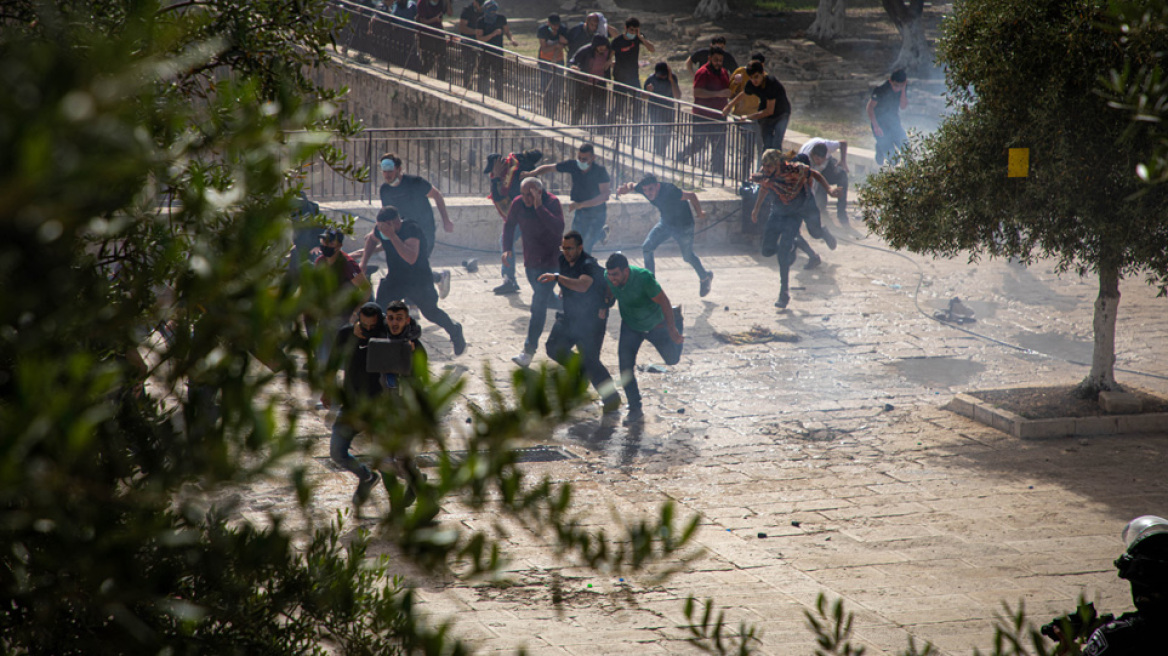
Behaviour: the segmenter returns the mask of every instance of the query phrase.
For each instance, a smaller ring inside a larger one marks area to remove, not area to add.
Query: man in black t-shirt
[[[439,296],[433,285],[433,278],[424,233],[417,223],[404,219],[395,207],[383,207],[377,217],[376,227],[366,239],[361,262],[363,269],[372,254],[382,250],[386,255],[387,271],[377,288],[376,301],[382,307],[386,307],[390,301],[408,298],[416,304],[424,317],[445,330],[450,337],[455,355],[461,355],[466,345],[461,324],[454,322],[447,313],[438,307]]]
[[[715,48],[723,49],[723,62],[722,66],[729,71],[735,71],[738,67],[736,60],[726,49],[727,39],[723,36],[716,36],[710,39],[710,47],[702,48],[694,52],[686,61],[686,66],[687,70],[691,75],[695,75],[700,68],[708,62],[710,51]]]
[[[405,174],[402,159],[393,153],[386,153],[381,156],[379,164],[385,181],[380,187],[379,194],[382,207],[396,207],[405,220],[413,221],[421,227],[426,238],[425,242],[427,250],[426,255],[428,260],[436,244],[436,224],[430,201],[437,207],[445,232],[450,233],[454,232],[454,226],[447,211],[443,194],[427,180],[418,176]],[[445,270],[435,275],[434,282],[438,285],[440,297],[444,298],[449,294],[451,278],[450,272]]]
[[[503,71],[503,55],[504,35],[513,47],[518,45],[511,33],[505,16],[498,12],[498,6],[495,0],[488,0],[482,4],[483,13],[476,27],[476,38],[486,45],[480,61],[478,89],[480,93],[486,93],[485,89],[489,86],[493,87],[494,98],[499,99],[503,97],[504,78]]]
[[[758,97],[758,111],[741,117],[742,120],[756,120],[759,126],[764,149],[774,149],[783,150],[783,143],[791,112],[791,106],[784,87],[774,76],[766,74],[762,62],[752,61],[746,70],[748,80],[742,92],[733,98],[723,111],[723,115],[729,115],[737,104],[747,95]]]
[[[695,230],[694,212],[698,218],[706,217],[696,193],[683,191],[672,183],[662,183],[652,174],[647,174],[636,184],[626,183],[618,189],[617,196],[635,191],[643,195],[659,212],[660,220],[651,230],[642,245],[645,269],[655,274],[654,250],[670,238],[676,241],[684,261],[691,265],[699,277],[700,286],[699,290],[700,296],[705,297],[711,289],[713,273],[705,269],[693,250]]]
[[[663,156],[667,150],[669,137],[672,131],[672,127],[664,124],[673,123],[677,121],[673,104],[663,100],[658,100],[654,97],[673,99],[679,99],[681,95],[677,78],[666,61],[656,63],[654,75],[647,77],[643,89],[651,94],[648,102],[650,123],[658,124],[654,129],[654,140],[656,153]]]
[[[531,176],[540,176],[554,171],[569,174],[572,178],[570,197],[571,202],[565,207],[565,213],[574,212],[571,229],[580,233],[583,237],[584,250],[590,252],[595,244],[603,238],[606,232],[607,204],[611,191],[611,180],[607,171],[603,165],[596,161],[593,144],[587,143],[580,145],[576,158],[553,164],[549,164],[538,167],[531,172]]]
[[[478,67],[480,48],[476,34],[477,27],[482,15],[482,4],[477,0],[472,0],[460,13],[457,27],[460,38],[460,65],[462,72],[462,86],[467,89],[471,89],[474,74]]]
[[[559,273],[542,273],[537,280],[542,283],[559,283],[564,310],[558,313],[545,347],[548,356],[564,366],[568,363],[574,347],[579,352],[585,373],[603,400],[603,413],[615,412],[619,407],[620,400],[609,372],[599,360],[606,329],[607,311],[605,299],[607,287],[603,268],[583,248],[583,238],[579,232],[571,231],[564,235],[559,258]]]
[[[633,123],[641,122],[637,110],[640,105],[630,101],[641,87],[639,72],[639,60],[642,45],[650,53],[655,53],[655,47],[641,32],[640,21],[633,16],[625,21],[625,31],[611,40],[610,47],[614,54],[613,81],[633,88],[629,89],[615,87],[617,101],[616,106],[617,117],[622,117]]]
[[[876,139],[875,157],[878,165],[883,165],[886,160],[890,160],[897,149],[907,141],[907,135],[900,121],[899,111],[907,107],[907,76],[904,70],[897,70],[891,74],[888,80],[873,91],[866,107],[866,111],[874,135]]]

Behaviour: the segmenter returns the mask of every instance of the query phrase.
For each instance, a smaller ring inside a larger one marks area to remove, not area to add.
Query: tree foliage
[[[1165,69],[1165,60],[1168,56],[1168,0],[1116,0],[1111,3],[1110,25],[1115,29],[1128,54],[1121,67],[1113,68],[1102,86],[1112,106],[1130,116],[1129,138],[1154,144],[1154,150],[1148,158],[1137,165],[1135,173],[1144,182],[1153,185],[1168,183],[1168,76]]]
[[[5,3],[0,59],[0,222],[6,229],[0,252],[0,497],[0,651],[7,653],[466,653],[445,628],[418,623],[410,595],[385,577],[385,561],[365,557],[371,536],[347,531],[340,519],[328,525],[297,534],[277,515],[259,527],[240,520],[235,508],[207,501],[261,476],[285,476],[289,493],[305,509],[313,494],[300,458],[309,445],[297,438],[297,406],[282,402],[294,385],[337,395],[335,363],[315,360],[316,342],[303,331],[303,317],[333,315],[344,302],[328,273],[306,269],[295,283],[284,273],[297,166],[322,152],[344,171],[361,176],[323,147],[333,133],[352,134],[360,127],[334,110],[341,92],[317,87],[304,71],[324,63],[332,32],[323,0],[214,0],[171,3],[101,0]],[[494,573],[504,560],[490,534],[435,529],[426,522],[448,494],[525,523],[548,536],[567,558],[616,571],[687,560],[697,520],[680,521],[668,504],[648,519],[631,519],[613,535],[588,528],[571,512],[571,487],[522,478],[513,446],[540,425],[562,420],[583,400],[588,382],[575,367],[515,373],[513,399],[494,392],[491,407],[474,409],[465,460],[446,458],[413,510],[394,509],[378,527],[407,556],[434,568],[464,557],[478,573]],[[457,377],[448,375],[407,388],[400,403],[360,405],[352,416],[379,436],[374,455],[432,448],[445,454],[443,419],[462,387]]]
[[[1152,154],[1152,144],[1129,133],[1127,117],[1109,107],[1097,90],[1102,77],[1128,60],[1140,60],[1150,42],[1118,39],[1104,26],[1107,4],[1102,0],[974,0],[956,5],[954,15],[945,21],[937,57],[947,70],[952,112],[933,135],[914,138],[902,152],[898,166],[877,172],[863,189],[860,200],[866,221],[894,247],[945,256],[967,251],[973,261],[984,255],[1032,260],[1037,257],[1056,257],[1060,271],[1099,274],[1113,328],[1119,278],[1143,273],[1163,291],[1168,283],[1168,188],[1137,195],[1142,185],[1131,173]],[[1009,149],[1029,149],[1029,176],[1006,178]],[[1114,355],[1097,341],[1095,379],[1097,366],[1112,371]],[[1106,324],[1097,312],[1096,337],[1107,336]]]

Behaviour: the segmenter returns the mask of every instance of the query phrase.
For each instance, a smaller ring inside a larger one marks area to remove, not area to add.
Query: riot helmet
[[[1168,614],[1168,520],[1157,516],[1145,515],[1132,520],[1123,530],[1122,537],[1126,546],[1126,552],[1115,561],[1119,577],[1129,581],[1132,587],[1133,602],[1140,611]]]

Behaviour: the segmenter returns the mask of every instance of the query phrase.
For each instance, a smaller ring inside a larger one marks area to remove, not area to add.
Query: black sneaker
[[[376,471],[371,471],[368,479],[360,481],[354,494],[352,499],[353,505],[359,508],[367,502],[374,486],[381,481],[381,475]]]
[[[789,303],[790,297],[788,291],[781,291],[779,295],[778,299],[775,304],[775,307],[781,309],[785,309]]]
[[[622,423],[624,426],[628,426],[636,424],[642,423],[644,419],[644,414],[642,408],[630,408],[627,413],[625,418]]]
[[[505,279],[503,283],[493,289],[493,293],[497,295],[504,295],[517,294],[521,291],[519,286],[513,279]]]
[[[454,352],[456,356],[460,355],[465,352],[466,346],[466,341],[464,337],[463,328],[460,323],[455,323],[453,329],[450,334],[450,337]]]
[[[714,275],[712,271],[707,271],[707,276],[700,281],[700,289],[699,293],[700,297],[704,297],[708,295],[711,290],[712,284],[712,280]]]
[[[678,305],[679,306],[673,306],[674,320],[678,333],[684,335],[684,319],[682,313],[682,306]]]
[[[810,270],[815,268],[819,266],[822,262],[821,258],[817,254],[813,254],[803,268],[806,270]]]

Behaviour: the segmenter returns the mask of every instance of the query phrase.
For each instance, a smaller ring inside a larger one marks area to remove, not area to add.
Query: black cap
[[[335,241],[339,243],[343,243],[345,234],[340,229],[334,228],[327,229],[318,236],[328,242]]]
[[[496,163],[503,155],[496,153],[494,153],[489,155],[488,154],[486,166],[483,172],[485,174],[489,174],[492,172],[493,168]]]

